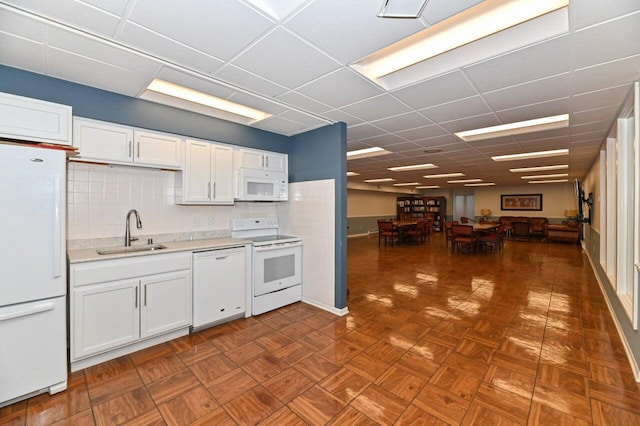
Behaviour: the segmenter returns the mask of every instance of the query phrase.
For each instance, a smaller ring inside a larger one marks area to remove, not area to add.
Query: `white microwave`
[[[249,169],[241,169],[237,169],[235,199],[241,201],[288,201],[288,177],[286,173],[264,171]]]

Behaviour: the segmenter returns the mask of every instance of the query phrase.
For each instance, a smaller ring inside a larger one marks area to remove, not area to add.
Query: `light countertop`
[[[71,250],[67,251],[69,264],[85,262],[123,258],[128,258],[138,256],[149,256],[182,251],[192,251],[204,249],[217,249],[251,244],[251,241],[243,239],[226,237],[214,238],[191,240],[168,242],[160,242],[167,248],[159,250],[134,252],[103,255],[98,254],[96,250],[114,247],[109,247],[87,248]],[[132,244],[135,246],[145,244]]]

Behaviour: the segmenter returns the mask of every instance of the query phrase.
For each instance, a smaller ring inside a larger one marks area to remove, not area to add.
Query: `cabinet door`
[[[242,168],[261,170],[265,169],[264,168],[264,159],[263,152],[261,151],[245,150],[243,149],[239,151],[239,167]]]
[[[133,130],[128,127],[105,123],[85,119],[73,118],[73,146],[79,149],[79,158],[99,161],[103,161],[119,163],[131,163],[133,158]]]
[[[211,188],[212,201],[216,204],[233,204],[234,200],[233,187],[233,151],[231,147],[212,144],[211,149],[212,179],[212,190]]]
[[[68,106],[4,93],[0,93],[0,135],[7,138],[66,145],[71,145],[71,134],[72,108]]]
[[[288,155],[284,154],[269,152],[264,152],[264,166],[265,170],[277,172],[287,172],[287,161]]]
[[[141,312],[140,333],[142,338],[149,337],[169,331],[191,325],[192,317],[192,283],[190,270],[179,271],[147,277],[141,280]]]
[[[133,279],[85,286],[72,289],[71,298],[71,359],[75,360],[127,344],[139,339],[139,280]]]
[[[182,143],[182,138],[171,135],[159,133],[136,130],[134,131],[135,149],[135,155],[134,162],[141,165],[160,166],[170,168],[180,168],[182,165],[181,159]]]
[[[211,166],[210,143],[190,140],[186,140],[186,146],[185,167],[183,173],[183,184],[184,202],[199,203],[210,203]]]

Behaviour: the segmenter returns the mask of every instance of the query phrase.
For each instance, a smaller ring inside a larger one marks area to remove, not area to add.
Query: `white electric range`
[[[231,220],[231,237],[246,239],[252,241],[252,315],[258,315],[298,301],[302,300],[302,240],[298,237],[278,234],[279,224],[277,218],[243,218]]]

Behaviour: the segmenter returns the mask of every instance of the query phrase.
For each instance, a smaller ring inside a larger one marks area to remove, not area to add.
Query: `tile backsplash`
[[[67,217],[67,239],[74,240],[124,236],[126,214],[131,209],[136,209],[140,213],[143,228],[138,231],[132,223],[132,235],[146,235],[176,233],[200,233],[204,231],[228,231],[231,218],[244,217],[270,217],[277,216],[278,203],[252,203],[242,202],[229,206],[190,206],[176,205],[174,201],[176,171],[124,166],[115,166],[69,161],[67,171]]]

